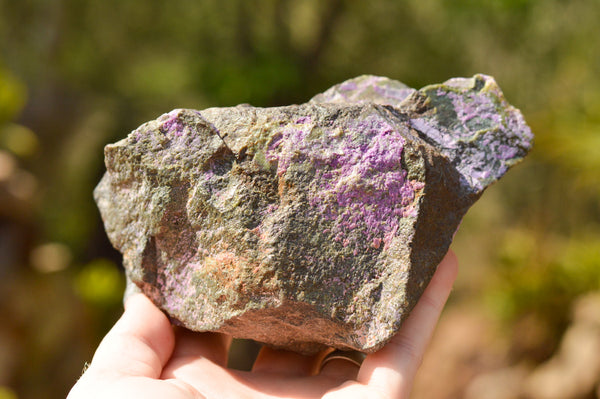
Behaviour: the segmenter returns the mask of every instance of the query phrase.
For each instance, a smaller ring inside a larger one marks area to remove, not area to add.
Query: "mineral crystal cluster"
[[[177,109],[139,127],[126,138],[105,148],[106,173],[94,192],[111,243],[121,252],[130,286],[142,291],[171,318],[172,322],[197,331],[217,331],[275,346],[308,354],[327,347],[373,352],[383,346],[396,332],[418,300],[448,248],[464,214],[486,188],[528,153],[533,137],[520,112],[508,104],[492,77],[477,75],[472,78],[457,78],[416,90],[388,78],[363,75],[335,86],[304,104],[273,108],[258,108],[246,105],[202,110]]]

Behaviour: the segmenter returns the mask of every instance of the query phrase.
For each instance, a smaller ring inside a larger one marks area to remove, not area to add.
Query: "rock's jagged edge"
[[[373,352],[393,336],[422,293],[448,247],[462,217],[484,189],[527,153],[533,138],[520,113],[508,104],[491,78],[479,74],[471,79],[455,79],[417,91],[385,78],[366,76],[342,83],[303,105],[266,109],[243,106],[198,111],[178,109],[140,127],[123,140],[105,148],[107,171],[94,193],[112,244],[123,253],[128,277],[175,321],[197,331],[218,331],[309,354],[327,346]]]

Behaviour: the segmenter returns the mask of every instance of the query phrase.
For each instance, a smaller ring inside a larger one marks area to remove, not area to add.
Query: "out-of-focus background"
[[[532,154],[485,194],[466,216],[453,246],[461,262],[460,277],[422,367],[412,397],[425,399],[600,398],[600,2],[593,0],[406,0],[402,1],[300,0],[175,0],[171,1],[147,0],[0,0],[0,398],[62,398],[73,384],[98,343],[120,313],[124,281],[118,253],[108,243],[91,194],[103,171],[103,145],[121,138],[141,124],[173,109],[249,104],[267,106],[301,103],[334,84],[366,72],[395,78],[417,88],[453,77],[484,73],[494,75],[510,103],[521,109],[537,137]]]

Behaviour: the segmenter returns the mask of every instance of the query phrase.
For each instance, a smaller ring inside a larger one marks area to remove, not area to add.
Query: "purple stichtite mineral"
[[[217,331],[262,342],[274,347],[309,353],[328,347],[373,352],[393,336],[416,303],[445,253],[465,212],[480,196],[482,192],[529,152],[533,137],[520,112],[508,104],[492,77],[478,75],[469,79],[458,78],[416,90],[384,77],[363,76],[338,84],[305,104],[274,108],[237,107],[196,110],[175,110],[137,128],[127,138],[105,148],[107,172],[94,192],[111,242],[123,253],[130,288],[140,289],[176,323],[197,331]]]

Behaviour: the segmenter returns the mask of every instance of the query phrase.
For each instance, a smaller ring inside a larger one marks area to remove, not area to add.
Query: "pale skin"
[[[360,368],[344,360],[331,360],[319,371],[321,362],[327,351],[311,356],[266,348],[262,348],[251,371],[238,371],[226,367],[231,338],[223,334],[213,333],[195,333],[171,327],[168,318],[142,294],[135,294],[126,301],[124,313],[100,344],[88,369],[72,389],[67,399],[92,398],[146,398],[194,399],[263,398],[316,398],[335,399],[339,398],[400,399],[408,398],[417,371],[442,309],[449,295],[458,270],[456,256],[450,251],[442,261],[420,300],[395,337],[380,350],[367,356]]]

